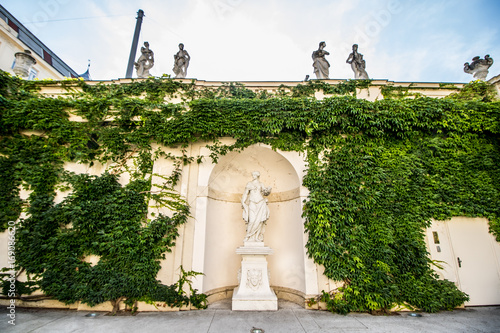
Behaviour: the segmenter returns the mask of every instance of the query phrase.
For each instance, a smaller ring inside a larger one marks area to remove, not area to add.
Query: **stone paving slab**
[[[106,316],[104,312],[93,318],[86,317],[87,311],[16,308],[16,326],[8,324],[7,309],[4,307],[0,308],[0,332],[44,333],[73,332],[81,333],[90,332],[120,333],[125,332],[168,332],[249,333],[252,327],[264,329],[265,333],[278,333],[375,332],[424,332],[437,333],[474,332],[489,333],[500,332],[500,307],[477,307],[433,314],[422,313],[422,317],[411,317],[404,312],[388,316],[375,316],[363,313],[355,313],[344,316],[323,311],[306,310],[292,303],[280,302],[280,310],[273,312],[247,312],[230,310],[230,303],[223,302],[212,306],[205,310],[180,312],[143,312],[133,316]]]

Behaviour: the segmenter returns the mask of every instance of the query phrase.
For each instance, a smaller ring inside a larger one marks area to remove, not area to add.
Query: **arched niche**
[[[281,154],[269,148],[260,146],[252,146],[240,152],[231,152],[220,158],[218,163],[211,172],[208,183],[208,193],[206,213],[206,233],[205,238],[203,291],[210,294],[218,291],[230,298],[230,290],[238,284],[238,272],[242,258],[234,251],[242,245],[245,234],[245,224],[242,218],[241,199],[246,183],[252,179],[251,174],[254,170],[261,173],[260,181],[267,186],[272,186],[272,193],[267,197],[270,210],[270,218],[267,223],[264,239],[264,244],[275,250],[273,255],[268,256],[271,286],[277,291],[279,297],[286,294],[303,295],[305,290],[303,222],[301,216],[300,181],[296,171],[290,162]],[[286,298],[300,302],[300,298],[287,296]]]

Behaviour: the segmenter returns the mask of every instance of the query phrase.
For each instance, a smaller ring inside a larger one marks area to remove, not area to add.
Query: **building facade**
[[[16,75],[14,69],[17,62],[23,61],[22,58],[26,58],[33,62],[26,67],[27,76],[24,79],[54,79],[58,80],[66,78],[76,78],[80,76],[35,36],[0,4],[0,69],[10,73]],[[26,53],[25,50],[29,51],[29,56],[19,55],[21,53]],[[16,61],[16,53],[18,55]]]
[[[260,171],[262,183],[274,188],[268,198],[270,217],[266,227],[264,243],[275,251],[269,257],[270,283],[278,297],[308,307],[319,308],[322,304],[312,304],[307,301],[316,298],[324,290],[328,291],[336,289],[340,284],[325,277],[323,266],[315,263],[308,255],[306,247],[308,236],[304,228],[303,208],[309,193],[303,182],[307,165],[303,153],[276,149],[264,144],[255,144],[241,151],[234,151],[220,157],[218,163],[213,163],[207,158],[200,163],[193,163],[182,166],[180,172],[180,182],[175,188],[191,207],[191,216],[187,224],[181,226],[175,246],[162,262],[158,278],[163,284],[172,284],[177,281],[180,267],[202,273],[193,280],[193,287],[208,295],[209,302],[230,298],[237,285],[241,258],[234,250],[243,244],[245,225],[241,217],[241,197],[246,184],[250,179],[253,171]],[[454,282],[460,290],[467,292],[471,298],[467,305],[487,305],[500,304],[500,245],[488,231],[486,219],[457,217],[450,221],[434,221],[426,233],[426,240],[431,259],[443,263],[436,270],[440,277]],[[398,87],[415,94],[436,98],[442,98],[462,88],[463,84],[444,85],[436,83],[404,83],[375,80],[368,87],[356,89],[357,98],[373,101],[383,99],[383,89],[389,87]],[[152,150],[181,158],[185,153],[189,158],[209,157],[211,153],[204,142],[195,142],[186,147],[168,147],[153,143]],[[304,82],[243,82],[246,88],[255,92],[277,93],[281,90],[288,90]],[[63,168],[73,172],[100,175],[114,166],[110,163],[105,165],[97,163],[91,165],[67,162]],[[161,185],[164,180],[161,176],[171,174],[176,167],[171,159],[158,159],[153,164],[153,184]],[[85,304],[75,304],[68,306],[53,300],[45,300],[35,303],[22,303],[31,306],[68,307],[88,309]],[[67,95],[67,91],[59,84],[42,87],[42,94],[54,97]],[[224,82],[198,81],[193,82],[195,89],[211,88],[216,89],[223,86]],[[0,235],[0,248],[7,248],[7,231]],[[175,104],[184,102],[180,96],[173,96],[164,102]],[[123,79],[98,84],[129,84],[131,80]],[[120,176],[120,182],[124,185],[128,183],[130,174],[125,173]],[[138,310],[159,310],[151,305],[141,304]],[[150,213],[169,213],[168,208],[150,209]],[[230,144],[234,142],[233,138],[221,137],[220,144]],[[322,100],[330,95],[316,91],[315,99]],[[94,264],[100,260],[97,256],[89,256],[85,260]],[[74,113],[69,120],[78,122],[86,121]],[[59,192],[55,202],[61,202],[68,193]],[[31,192],[22,189],[21,198],[26,200]],[[7,259],[3,255],[0,259],[0,267],[7,266]],[[110,309],[110,303],[103,303],[95,309]],[[341,84],[342,80],[327,80],[328,85]],[[24,135],[41,135],[35,131]],[[2,31],[13,28],[7,24]]]

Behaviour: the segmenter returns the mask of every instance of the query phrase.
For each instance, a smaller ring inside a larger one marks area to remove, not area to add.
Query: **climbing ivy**
[[[132,304],[133,300],[152,299],[156,301],[165,301],[171,305],[189,304],[189,298],[176,290],[158,283],[156,276],[160,268],[160,259],[164,259],[164,253],[174,245],[178,226],[184,223],[189,212],[187,205],[171,217],[160,215],[143,226],[144,218],[147,212],[147,192],[150,186],[146,180],[134,180],[124,187],[117,182],[117,176],[106,173],[99,177],[84,174],[70,176],[67,180],[72,186],[73,192],[60,203],[54,206],[50,197],[38,197],[32,202],[29,210],[30,216],[18,224],[18,246],[23,249],[30,247],[30,251],[18,251],[16,258],[18,265],[25,268],[27,274],[39,277],[40,288],[48,295],[52,295],[59,300],[68,303],[82,301],[92,306],[108,300],[112,300],[116,311],[121,300],[125,299]],[[83,259],[91,254],[99,258],[98,264],[92,265]],[[194,289],[190,299],[196,300],[200,297]],[[165,290],[163,298],[158,298],[159,290]]]
[[[173,305],[190,303],[203,307],[206,299],[190,288],[191,300],[182,291],[184,283],[195,273],[183,271],[181,280],[174,286],[164,286],[155,281],[162,255],[174,245],[178,226],[186,221],[189,209],[175,190],[183,165],[195,162],[202,163],[208,157],[217,162],[218,157],[232,150],[241,150],[255,143],[269,144],[275,149],[304,152],[308,166],[304,184],[310,192],[303,211],[308,239],[308,255],[324,267],[326,277],[341,282],[341,287],[321,295],[331,311],[342,312],[388,309],[397,304],[433,311],[455,308],[468,298],[450,282],[438,280],[431,267],[424,241],[424,231],[432,219],[447,219],[455,215],[488,217],[491,232],[500,241],[500,181],[499,122],[500,106],[490,86],[483,82],[473,82],[446,98],[434,99],[386,88],[384,100],[372,102],[355,98],[357,90],[369,87],[370,81],[354,80],[333,84],[315,80],[293,86],[283,86],[275,93],[251,90],[238,83],[228,83],[216,88],[201,88],[166,77],[134,81],[126,84],[89,84],[82,81],[46,82],[23,81],[1,72],[0,79],[0,169],[2,173],[1,223],[16,219],[24,206],[28,216],[18,222],[18,269],[24,269],[46,294],[66,302],[79,300],[92,305],[105,301],[165,301]],[[68,161],[90,164],[110,162],[113,167],[100,177],[68,174],[62,164]],[[175,171],[165,177],[164,184],[152,190],[152,164],[159,158],[170,159]],[[174,213],[149,220],[146,212],[151,201],[170,208]],[[212,153],[208,156],[190,156],[185,147],[194,142],[204,142]],[[37,91],[43,85],[53,85],[65,92],[61,97],[43,96]],[[182,155],[175,156],[153,149],[153,143],[179,147]],[[56,190],[63,185],[70,189],[68,196],[57,205],[54,201]],[[26,203],[19,199],[19,186],[32,190]],[[125,172],[130,175],[130,183],[122,187],[115,177]],[[84,260],[89,255],[99,256],[99,262],[94,266]],[[235,144],[223,145],[219,137],[233,137]],[[318,100],[313,97],[318,90],[328,97]]]

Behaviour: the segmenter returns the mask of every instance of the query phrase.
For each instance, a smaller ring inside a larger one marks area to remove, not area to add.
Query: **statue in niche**
[[[467,61],[464,65],[464,72],[470,74],[472,74],[474,79],[485,80],[488,74],[488,70],[491,65],[493,64],[493,60],[489,55],[485,55],[484,59],[480,59],[480,57],[478,56],[474,57],[471,64],[470,65]]]
[[[326,55],[329,55],[329,52],[325,51],[324,48],[327,44],[323,41],[321,42],[320,42],[318,50],[314,51],[312,54],[314,72],[316,75],[317,79],[329,79],[329,69],[330,65],[329,63],[325,58]]]
[[[353,44],[352,48],[352,52],[348,57],[346,61],[346,63],[350,64],[352,69],[354,73],[355,79],[369,79],[368,75],[365,69],[366,64],[362,54],[358,53],[358,46],[357,44]]]
[[[190,57],[188,53],[184,48],[184,44],[180,42],[179,46],[179,50],[174,56],[174,64],[173,71],[175,75],[175,78],[185,78],[187,74],[187,70],[189,65],[190,59]]]
[[[138,78],[148,78],[150,75],[149,71],[154,65],[154,52],[150,49],[149,48],[149,43],[144,41],[144,45],[145,46],[141,47],[141,55],[138,59],[134,64]]]
[[[270,195],[272,188],[270,187],[266,187],[259,181],[260,173],[255,170],[252,174],[253,180],[247,183],[241,202],[243,210],[243,218],[246,224],[246,235],[243,241],[258,242],[263,242],[266,221],[269,219],[270,213],[269,209],[267,205],[267,200],[263,197]]]

